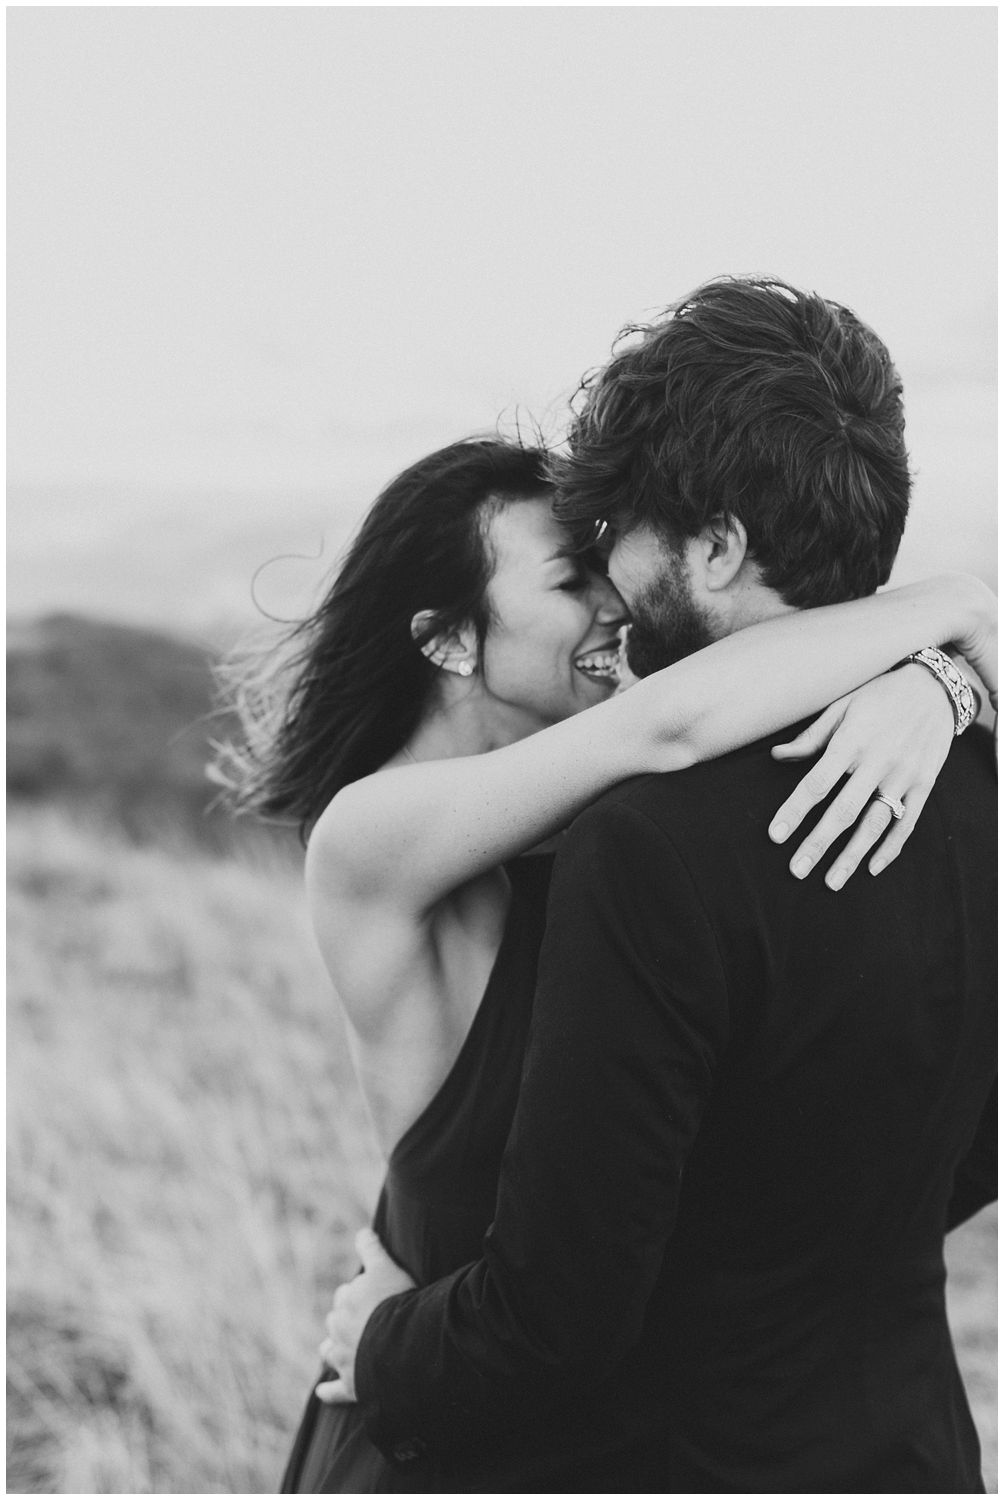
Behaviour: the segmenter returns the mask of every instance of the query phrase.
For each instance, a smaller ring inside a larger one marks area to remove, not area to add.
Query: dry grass
[[[341,1026],[303,921],[298,878],[291,870],[129,846],[52,815],[17,815],[11,828],[9,1173],[10,1489],[33,1492],[264,1493],[274,1491],[315,1362],[321,1312],[335,1278],[351,1269],[349,1238],[371,1207],[377,1162],[345,1057]]]
[[[997,1334],[998,1313],[997,1302],[997,1205],[978,1215],[951,1235],[947,1247],[949,1314],[960,1365],[982,1445],[984,1478],[988,1492],[998,1492]]]
[[[287,866],[130,845],[118,836],[55,813],[18,811],[10,828],[9,1042],[12,1065],[9,1111],[9,1491],[43,1493],[273,1493],[314,1365],[321,1314],[334,1280],[351,1269],[350,1236],[372,1206],[378,1163],[348,1067],[341,1026],[306,929],[297,874]],[[987,1300],[993,1288],[995,1220],[986,1215],[956,1237],[952,1254],[962,1361],[985,1438],[994,1432],[993,1347]]]

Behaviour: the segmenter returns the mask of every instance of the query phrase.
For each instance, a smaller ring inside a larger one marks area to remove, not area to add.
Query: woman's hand
[[[844,775],[848,781],[793,856],[789,868],[798,879],[806,877],[837,838],[853,827],[854,833],[824,877],[828,888],[838,891],[880,838],[885,837],[868,864],[869,871],[875,876],[895,859],[909,838],[948,753],[954,734],[954,715],[946,693],[929,671],[918,664],[908,664],[876,679],[831,705],[811,726],[790,743],[773,747],[772,754],[779,760],[801,759],[825,749],[819,760],[777,812],[768,832],[775,842],[783,843],[816,805],[826,798]],[[879,793],[905,809],[897,821],[887,803],[876,800]]]

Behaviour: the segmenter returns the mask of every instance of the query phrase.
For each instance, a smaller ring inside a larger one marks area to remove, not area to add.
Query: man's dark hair
[[[888,579],[907,517],[910,482],[899,377],[883,342],[847,308],[774,279],[734,278],[710,281],[650,324],[623,329],[609,364],[583,381],[569,436],[569,452],[553,459],[558,515],[572,524],[606,520],[623,527],[645,523],[675,544],[697,535],[718,515],[741,521],[763,580],[790,605],[806,607],[868,595]],[[621,349],[621,339],[639,335],[641,340]]]

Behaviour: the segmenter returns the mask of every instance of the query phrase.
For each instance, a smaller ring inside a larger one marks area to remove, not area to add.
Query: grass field
[[[336,1279],[351,1271],[350,1238],[370,1210],[378,1163],[346,1060],[340,1023],[303,921],[298,875],[288,867],[134,846],[50,812],[20,812],[10,828],[9,1361],[11,1387],[8,1489],[27,1492],[258,1493],[273,1491],[315,1366],[321,1313]]]
[[[370,1210],[379,1168],[346,1057],[342,1028],[306,928],[297,871],[278,856],[230,856],[128,843],[121,835],[61,812],[15,807],[10,823],[9,1020],[9,1493],[273,1493],[315,1364],[321,1316],[334,1282],[352,1269],[351,1234]],[[951,1284],[960,1355],[984,1439],[990,1485],[995,1471],[995,1217],[986,1213],[953,1239]]]

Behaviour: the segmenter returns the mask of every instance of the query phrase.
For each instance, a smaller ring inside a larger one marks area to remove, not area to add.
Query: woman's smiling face
[[[568,535],[553,516],[549,494],[505,503],[488,523],[486,543],[494,567],[486,598],[492,615],[480,660],[481,688],[524,735],[568,717],[609,697],[617,686],[618,631],[628,618],[623,602],[607,578],[569,550]]]

